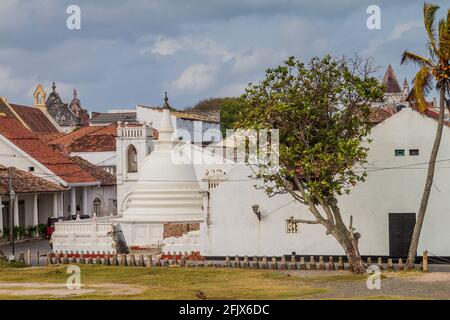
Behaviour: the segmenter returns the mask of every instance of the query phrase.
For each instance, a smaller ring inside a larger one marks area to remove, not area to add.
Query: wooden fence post
[[[146,266],[149,268],[153,266],[152,256],[153,255],[149,254],[147,256]]]
[[[305,259],[306,258],[302,257],[300,259],[300,264],[299,266],[300,270],[306,270],[306,264]]]
[[[287,269],[287,264],[286,259],[284,255],[282,255],[281,258],[280,265],[280,269],[285,270]]]
[[[323,256],[320,256],[319,258],[319,262],[318,269],[320,270],[324,270],[325,268]]]
[[[254,269],[258,269],[258,263],[257,256],[255,256],[253,257],[252,268]]]
[[[316,265],[315,261],[314,256],[310,256],[309,269],[312,270],[316,270]]]
[[[248,268],[249,266],[248,256],[246,254],[244,257],[243,266],[244,268]]]
[[[290,266],[291,270],[296,270],[297,268],[296,258],[295,255],[291,255],[291,257]]]
[[[426,249],[423,253],[422,266],[422,271],[424,272],[428,272],[428,253]]]
[[[338,270],[342,270],[344,269],[344,265],[343,258],[340,256],[339,255],[338,262]]]
[[[393,263],[392,259],[389,258],[387,264],[387,270],[392,271],[393,269]]]
[[[277,263],[276,258],[277,257],[273,256],[271,262],[271,269],[277,269]]]
[[[40,262],[40,254],[39,249],[36,254],[37,257],[35,258],[37,258],[36,263],[36,264],[39,268]]]
[[[231,265],[231,263],[230,256],[226,256],[225,261],[225,262],[224,266],[226,267],[230,267]]]
[[[132,254],[130,256],[130,266],[136,266],[135,256],[136,255]]]
[[[398,270],[403,270],[404,268],[403,260],[401,257],[398,261]]]
[[[268,267],[268,263],[267,258],[268,257],[264,256],[262,258],[261,268],[263,269],[267,269]]]
[[[334,261],[332,256],[329,256],[328,269],[330,271],[334,271],[335,269]]]
[[[377,263],[380,270],[383,270],[382,258],[380,257],[379,256]]]

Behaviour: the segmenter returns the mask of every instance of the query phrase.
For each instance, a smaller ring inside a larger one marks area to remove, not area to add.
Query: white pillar
[[[89,188],[85,186],[83,187],[82,202],[82,214],[84,215],[88,215],[88,195],[87,188]]]
[[[16,193],[14,200],[14,226],[19,226],[19,209],[18,200],[18,196]]]
[[[0,194],[0,234],[2,237],[3,233],[3,211],[2,198]],[[1,236],[0,238],[1,240]]]
[[[33,196],[33,226],[37,226],[39,224],[38,209],[38,195],[36,192]]]
[[[74,186],[72,186],[71,189],[71,200],[70,211],[70,215],[75,216],[76,216],[76,190]]]
[[[53,209],[52,216],[55,218],[59,217],[58,216],[58,195],[55,191],[55,193],[53,193]]]
[[[59,217],[63,217],[64,215],[64,192],[61,192],[60,194],[59,209],[60,207],[59,212]]]

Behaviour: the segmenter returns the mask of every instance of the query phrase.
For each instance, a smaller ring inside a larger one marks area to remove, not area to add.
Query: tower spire
[[[167,92],[165,92],[164,100],[164,104],[162,110],[163,114],[162,114],[159,131],[159,141],[162,142],[168,142],[172,141],[172,135],[174,131],[173,124],[172,126],[170,107],[168,101],[168,99]]]
[[[168,102],[169,99],[168,98],[167,91],[165,91],[164,102],[163,109],[170,109],[170,106]]]
[[[56,91],[56,85],[54,80],[53,83],[52,87],[53,91]]]
[[[385,87],[386,93],[401,93],[401,90],[399,85],[395,74],[393,68],[391,64],[389,64],[384,77],[383,80],[383,84]]]

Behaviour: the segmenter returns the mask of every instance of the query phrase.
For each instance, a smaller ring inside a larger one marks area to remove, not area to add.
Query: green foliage
[[[203,111],[220,109],[221,129],[223,136],[227,135],[226,134],[226,129],[234,129],[235,124],[237,123],[240,118],[240,113],[243,109],[244,105],[243,101],[239,98],[235,97],[225,97],[221,98],[213,98],[205,99],[196,104],[191,110],[199,110]]]
[[[31,226],[27,226],[26,230],[28,234],[28,235],[32,236],[34,233],[35,232],[37,231],[37,226],[33,226],[29,225]]]
[[[9,227],[4,225],[3,228],[3,238],[8,238],[10,234],[10,229]]]
[[[25,227],[21,226],[14,226],[13,232],[15,236],[20,237],[24,236],[25,234]]]
[[[38,224],[37,229],[38,232],[40,236],[44,236],[46,233],[47,229],[47,225],[45,224]]]
[[[287,188],[295,189],[293,181],[297,178],[309,196],[327,198],[350,192],[350,187],[367,177],[364,171],[359,172],[353,168],[358,164],[365,164],[368,148],[362,144],[370,129],[368,118],[370,114],[369,103],[383,99],[383,89],[378,80],[370,74],[374,71],[369,62],[358,57],[351,60],[344,58],[338,60],[327,55],[321,59],[313,58],[307,65],[291,57],[282,65],[266,71],[266,78],[258,84],[250,84],[243,96],[245,108],[238,126],[242,128],[261,129],[278,129],[280,146],[279,153],[279,167],[276,173],[268,174],[268,170],[259,170],[256,175],[263,183],[262,188],[270,195],[285,193]],[[259,165],[260,169],[268,169],[263,165]]]

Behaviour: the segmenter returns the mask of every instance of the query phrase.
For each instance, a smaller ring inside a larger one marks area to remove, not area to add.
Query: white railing
[[[78,251],[91,252],[103,251],[112,253],[116,253],[116,242],[114,238],[114,226],[111,220],[105,219],[100,219],[104,221],[98,221],[98,219],[88,219],[80,221],[68,221],[55,223],[55,230],[51,238],[54,252]]]
[[[117,130],[118,137],[129,138],[142,138],[151,137],[153,132],[152,127],[148,126],[149,125],[144,125],[140,127],[128,127],[127,128],[126,123],[124,127],[119,126]]]

